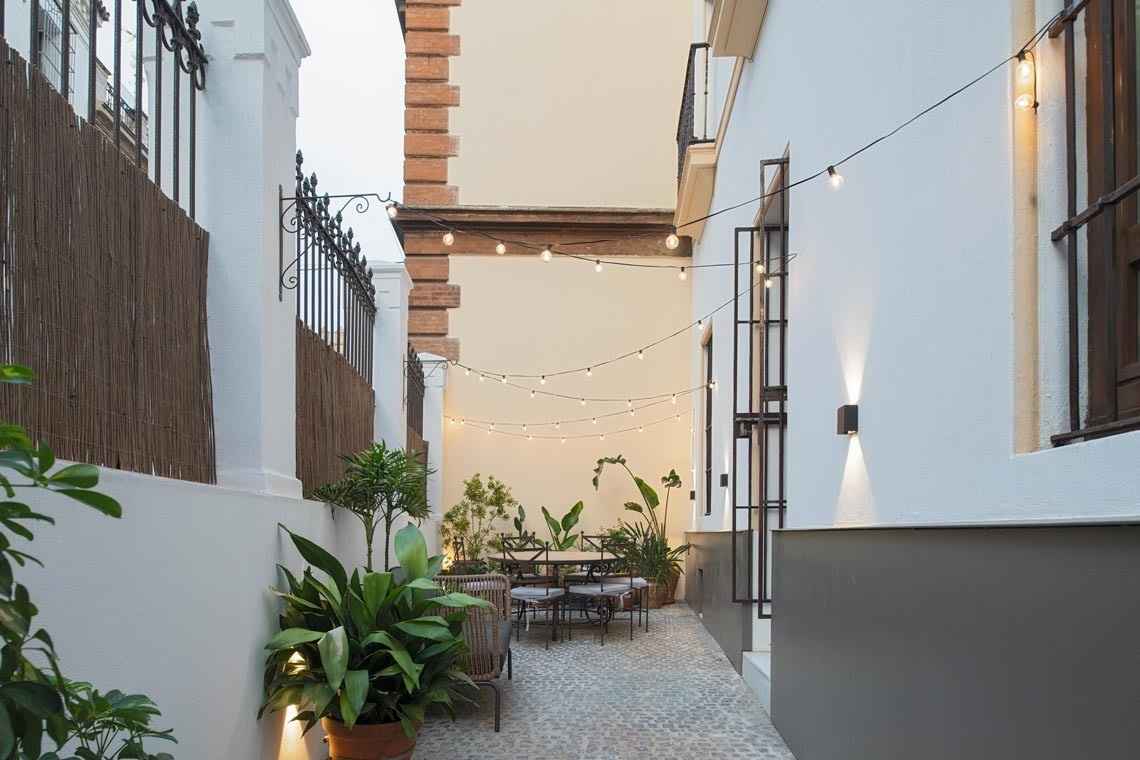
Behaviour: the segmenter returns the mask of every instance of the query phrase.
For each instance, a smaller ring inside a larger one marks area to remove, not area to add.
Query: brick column
[[[458,154],[458,138],[450,133],[449,108],[459,105],[459,88],[449,83],[450,58],[460,53],[460,37],[450,33],[450,8],[462,0],[406,0],[406,30],[404,176],[403,201],[411,206],[426,207],[455,206],[458,202],[458,188],[448,184],[448,157]],[[458,342],[448,337],[448,309],[459,305],[459,287],[448,284],[449,268],[447,251],[439,241],[439,234],[419,232],[416,241],[405,240],[405,249],[420,248],[407,258],[407,269],[416,284],[410,296],[409,337],[417,349],[454,359],[458,357]]]

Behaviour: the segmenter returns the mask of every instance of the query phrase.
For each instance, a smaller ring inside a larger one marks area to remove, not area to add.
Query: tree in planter
[[[517,508],[525,520],[525,515],[509,487],[491,475],[484,484],[480,474],[476,473],[464,483],[464,495],[462,500],[447,511],[443,516],[441,527],[443,546],[452,551],[454,559],[467,564],[482,562],[488,549],[500,549],[498,534],[501,524],[510,518],[508,509]],[[521,527],[521,520],[517,520],[516,529]]]
[[[398,448],[389,449],[383,441],[362,452],[341,457],[348,465],[345,477],[339,481],[314,489],[313,496],[331,505],[346,509],[357,517],[364,527],[366,546],[366,570],[372,571],[373,545],[377,528],[383,523],[385,539],[384,570],[390,569],[390,551],[388,537],[392,535],[392,527],[398,516],[405,515],[418,522],[430,516],[430,510],[426,495],[428,470],[421,462],[418,454],[410,454]]]
[[[0,486],[6,499],[0,502],[0,743],[0,760],[35,760],[40,757],[45,734],[60,747],[74,738],[79,743],[74,760],[113,760],[129,757],[139,760],[171,760],[170,754],[148,755],[143,748],[143,739],[157,736],[174,741],[169,733],[150,730],[150,719],[158,714],[149,699],[140,695],[133,697],[146,708],[104,716],[97,729],[105,745],[94,748],[82,742],[91,726],[77,706],[94,692],[61,676],[50,633],[32,625],[38,611],[25,587],[14,580],[13,563],[21,568],[29,562],[43,565],[35,557],[12,547],[12,535],[31,541],[34,537],[28,523],[54,524],[53,518],[33,511],[28,505],[14,500],[18,489],[34,488],[49,490],[85,504],[112,518],[121,517],[121,507],[115,499],[94,490],[99,478],[98,468],[87,464],[72,464],[53,470],[56,463],[52,448],[42,441],[35,447],[23,427],[0,421]],[[16,365],[0,365],[0,384],[29,385],[35,375],[30,369]],[[56,753],[46,753],[41,760],[58,760]]]

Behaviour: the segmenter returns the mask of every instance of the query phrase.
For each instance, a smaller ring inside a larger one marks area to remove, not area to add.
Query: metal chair
[[[585,545],[599,552],[598,563],[591,563],[585,572],[574,573],[567,576],[566,592],[580,605],[584,615],[588,618],[591,603],[600,618],[601,640],[603,645],[610,620],[623,609],[629,612],[631,641],[634,633],[634,611],[636,608],[639,626],[644,612],[645,626],[648,631],[648,581],[636,575],[631,568],[620,568],[624,561],[616,552],[617,546],[609,535],[583,537]]]
[[[466,607],[468,616],[463,625],[463,635],[469,651],[459,658],[467,673],[476,684],[490,686],[495,693],[495,732],[500,731],[501,696],[498,681],[502,673],[502,665],[505,660],[508,680],[512,679],[513,671],[512,653],[510,647],[512,624],[509,616],[510,606],[510,579],[503,574],[494,574],[438,576],[437,580],[443,586],[445,593],[462,592],[489,602],[488,608]]]
[[[547,545],[538,539],[535,533],[525,533],[519,534],[500,534],[500,540],[502,557],[501,562],[504,572],[511,578],[512,586],[545,584],[549,582],[549,577],[534,572],[534,560],[540,558],[548,549]]]

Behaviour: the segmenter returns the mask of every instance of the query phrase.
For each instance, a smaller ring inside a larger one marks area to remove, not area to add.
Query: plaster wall
[[[57,524],[36,529],[37,538],[27,549],[44,563],[44,569],[31,566],[20,572],[41,612],[36,621],[53,635],[64,673],[105,689],[116,688],[153,697],[162,713],[158,727],[172,727],[179,743],[169,748],[176,756],[191,758],[238,757],[254,760],[316,760],[327,757],[318,728],[301,741],[298,725],[285,726],[282,713],[256,721],[262,694],[263,645],[276,629],[280,602],[266,590],[283,582],[275,566],[279,563],[297,573],[305,565],[279,523],[335,552],[347,566],[363,562],[363,535],[358,522],[347,514],[332,518],[328,509],[316,503],[114,471],[105,471],[99,488],[122,502],[124,517],[115,521],[56,495],[34,494],[31,505],[56,519]]]
[[[492,475],[509,485],[528,513],[528,527],[547,537],[539,506],[560,517],[578,500],[586,502],[580,525],[590,532],[637,516],[622,509],[625,501],[640,500],[633,482],[623,471],[608,469],[597,492],[590,484],[597,458],[623,454],[634,472],[658,488],[661,476],[676,468],[684,485],[671,495],[669,529],[673,546],[683,542],[691,484],[690,459],[691,420],[684,397],[639,410],[630,418],[625,401],[581,405],[579,401],[538,396],[531,400],[528,391],[449,367],[444,405],[446,417],[497,422],[494,434],[487,434],[481,424],[443,424],[443,502],[446,510],[461,499],[464,480],[477,473]],[[689,283],[679,281],[674,270],[629,269],[610,265],[600,274],[580,262],[559,259],[543,264],[537,257],[452,257],[452,279],[465,293],[452,329],[464,345],[464,363],[491,372],[537,373],[580,366],[642,347],[685,326],[690,295]],[[692,330],[645,352],[644,360],[631,357],[594,370],[590,380],[582,373],[540,381],[520,378],[518,385],[568,395],[624,398],[669,393],[690,387],[688,353]],[[567,436],[567,441],[527,439],[519,426],[506,426],[506,422],[528,423],[528,432],[536,436]],[[584,419],[557,429],[536,423]],[[665,419],[638,432],[614,432]],[[591,417],[618,412],[592,425]]]
[[[1040,109],[1036,116],[1014,110],[1015,82],[1012,64],[840,168],[847,186],[833,193],[822,177],[790,191],[789,331],[788,519],[790,527],[1099,520],[1138,516],[1140,434],[1133,433],[1057,448],[1047,438],[1060,430],[1064,397],[1064,252],[1047,234],[1065,218],[1062,42],[1045,39],[1037,49]],[[718,166],[712,207],[718,209],[761,194],[759,161],[789,152],[792,181],[813,174],[893,128],[1017,50],[1056,10],[1053,4],[968,2],[944,7],[903,2],[856,6],[816,1],[770,3],[753,61],[746,64]],[[1033,388],[1015,369],[1015,336],[1026,307],[1015,303],[1017,288],[1032,287],[1041,324],[1036,360],[1040,398],[1015,406],[1015,398]],[[753,204],[710,220],[693,263],[731,262],[734,227],[752,225],[757,206]],[[731,268],[693,272],[693,317],[707,313],[732,295]],[[1014,278],[1015,219],[1022,230],[1027,213],[1037,233],[1038,283]],[[731,441],[729,389],[723,381],[717,403],[713,472],[723,472]],[[1014,168],[1016,141],[1025,137],[1023,121],[1037,120],[1036,176]],[[835,435],[835,409],[845,403],[859,403],[860,431],[857,437]],[[1015,435],[1035,406],[1041,411],[1037,445],[1016,454]],[[714,508],[712,517],[693,516],[696,530],[724,530],[728,516]],[[730,326],[719,316],[712,321],[718,347],[731,347]],[[731,371],[731,349],[716,354],[717,375],[724,381]],[[697,345],[691,345],[693,372],[700,366]],[[817,41],[805,56],[804,38]]]
[[[459,137],[459,155],[449,160],[449,181],[460,188],[460,203],[467,205],[586,206],[666,208],[674,205],[676,185],[676,131],[688,46],[693,39],[690,0],[586,0],[569,4],[540,0],[481,0],[452,8],[451,32],[460,36],[461,54],[451,59],[451,84],[460,86],[460,105],[451,109],[452,132]]]

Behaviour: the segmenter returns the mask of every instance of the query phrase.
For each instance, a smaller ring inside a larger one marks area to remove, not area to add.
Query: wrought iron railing
[[[422,437],[423,433],[423,416],[425,385],[425,378],[423,366],[413,346],[408,344],[406,363],[407,423],[408,427]]]
[[[24,22],[28,31],[28,60],[94,125],[101,107],[110,110],[109,124],[99,124],[112,142],[140,166],[146,163],[148,174],[172,199],[185,205],[192,217],[196,210],[196,176],[197,94],[205,89],[207,60],[198,25],[200,18],[196,3],[177,0],[22,0],[9,4],[8,0],[0,0],[0,35],[5,35],[5,27]],[[98,59],[99,40],[111,35],[112,60],[105,67]],[[140,131],[138,114],[143,114],[142,123],[150,123],[151,135],[135,135]],[[144,104],[144,89],[149,95],[149,102]],[[169,180],[164,185],[163,176],[169,170]],[[125,11],[132,1],[134,11]],[[124,54],[134,59],[124,62]]]
[[[295,233],[295,256],[289,264],[284,264],[284,241],[282,245],[281,290],[295,290],[296,315],[299,321],[345,358],[355,371],[368,383],[372,382],[373,334],[376,312],[372,273],[351,228],[343,228],[343,206],[333,211],[329,195],[318,195],[318,180],[316,174],[304,175],[302,153],[298,150],[296,157],[294,198],[282,199],[282,230]]]
[[[695,143],[709,142],[708,133],[708,43],[692,43],[690,47],[677,133],[678,157],[678,185],[681,181],[686,154],[689,146]],[[700,105],[701,117],[699,126],[697,122],[697,78],[703,79],[702,97]]]

